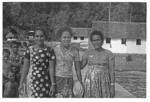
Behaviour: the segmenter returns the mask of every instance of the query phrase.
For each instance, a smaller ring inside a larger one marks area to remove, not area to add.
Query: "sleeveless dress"
[[[49,97],[50,86],[51,84],[50,85],[49,69],[49,61],[55,61],[55,57],[56,59],[54,52],[52,48],[48,47],[42,49],[38,49],[34,48],[32,46],[25,52],[24,56],[26,56],[24,57],[30,60],[30,66],[26,81],[26,91],[27,97],[41,97],[39,98]]]
[[[98,52],[93,49],[88,51],[82,56],[87,59],[88,59],[87,70],[85,74],[85,76],[83,80],[83,82],[85,90],[84,97],[89,98],[106,98],[111,97],[111,91],[110,93],[111,83],[110,72],[109,67],[109,63],[113,62],[114,58],[113,54],[109,51],[104,49],[100,52]]]

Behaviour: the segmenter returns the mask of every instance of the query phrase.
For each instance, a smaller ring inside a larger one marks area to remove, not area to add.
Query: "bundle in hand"
[[[76,80],[78,81],[74,81],[73,90],[73,92],[75,97],[82,97],[84,92],[83,86],[80,81]]]

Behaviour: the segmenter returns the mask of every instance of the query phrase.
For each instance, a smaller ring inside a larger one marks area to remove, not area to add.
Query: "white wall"
[[[141,45],[136,45],[136,40],[129,40],[127,43],[128,47],[127,48],[127,53],[133,53],[142,54],[146,54],[146,41],[145,40],[141,40]]]
[[[121,39],[111,39],[111,44],[106,44],[106,41],[104,40],[103,48],[107,49],[113,52],[114,53],[121,53],[136,54],[146,54],[146,41],[145,40],[141,40],[141,45],[136,45],[136,40],[131,40],[127,39],[126,44],[125,46],[125,44],[121,44]],[[89,41],[89,45],[92,49],[91,43]]]
[[[111,44],[109,44],[107,43],[106,45],[106,40],[104,40],[103,48],[107,49],[115,53],[126,53],[133,54],[131,53],[138,54],[146,54],[146,42],[145,40],[141,40],[141,45],[136,45],[136,39],[134,40],[127,39],[126,42],[126,44],[122,44],[121,41],[121,39],[111,39]],[[73,37],[71,41],[75,43],[86,42],[88,42],[88,38],[84,38],[84,40],[80,40],[80,37],[78,37],[77,40],[74,40]],[[90,42],[89,43],[90,48],[91,50],[92,46]]]
[[[111,38],[111,44],[108,44],[107,42],[107,45],[105,40],[103,46],[103,47],[109,50],[110,50],[115,53],[126,53],[126,48],[128,47],[124,44],[121,44],[121,39],[116,39],[112,40]]]
[[[146,41],[142,40],[141,41],[141,45],[136,45],[136,40],[131,40],[127,39],[126,44],[125,46],[125,44],[121,44],[121,39],[111,39],[111,45],[109,44],[104,43],[103,47],[109,50],[110,50],[115,53],[126,53],[133,54],[131,53],[138,54],[146,54]]]

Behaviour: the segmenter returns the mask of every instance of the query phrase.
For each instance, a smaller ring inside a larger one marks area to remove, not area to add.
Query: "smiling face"
[[[41,30],[37,30],[36,32],[35,30],[35,35],[34,40],[35,38],[35,43],[39,45],[43,44],[45,39],[44,34],[45,33]]]
[[[91,41],[94,48],[97,49],[101,48],[102,44],[103,44],[101,36],[97,35],[93,35]]]
[[[71,41],[71,37],[72,37],[70,33],[68,31],[64,31],[63,33],[62,31],[62,34],[60,38],[61,44],[64,46],[69,46]]]

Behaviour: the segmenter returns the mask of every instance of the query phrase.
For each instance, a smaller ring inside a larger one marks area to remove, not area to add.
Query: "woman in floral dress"
[[[23,88],[23,82],[26,82],[26,90],[23,91],[26,91],[26,97],[39,97],[41,98],[46,97],[50,97],[50,95],[53,95],[55,91],[54,71],[55,58],[56,58],[53,50],[51,47],[47,47],[44,43],[45,36],[43,35],[45,34],[43,30],[39,29],[38,28],[35,32],[35,45],[31,46],[27,50],[24,55],[24,65],[22,73],[22,75],[20,83],[20,89],[19,87],[20,93]],[[26,81],[25,80],[26,78]]]
[[[54,49],[56,56],[56,97],[63,97],[61,98],[73,97],[73,72],[74,74],[73,70],[73,63],[74,63],[76,71],[75,69],[74,71],[78,72],[77,73],[77,81],[78,79],[81,83],[81,77],[80,64],[79,53],[78,49],[72,46],[71,43],[72,32],[71,28],[68,27],[65,27],[61,28],[58,32],[58,36],[60,39],[60,43],[61,41],[60,45],[57,45]]]
[[[89,98],[93,97],[94,98],[105,98],[114,97],[115,93],[115,81],[114,70],[115,60],[113,55],[112,52],[103,48],[102,49],[102,45],[104,40],[103,34],[99,31],[93,31],[90,36],[90,39],[92,44],[94,48],[86,51],[82,58],[82,68],[86,66],[87,64],[87,70],[84,78],[83,81],[84,86],[85,90],[84,97]]]

